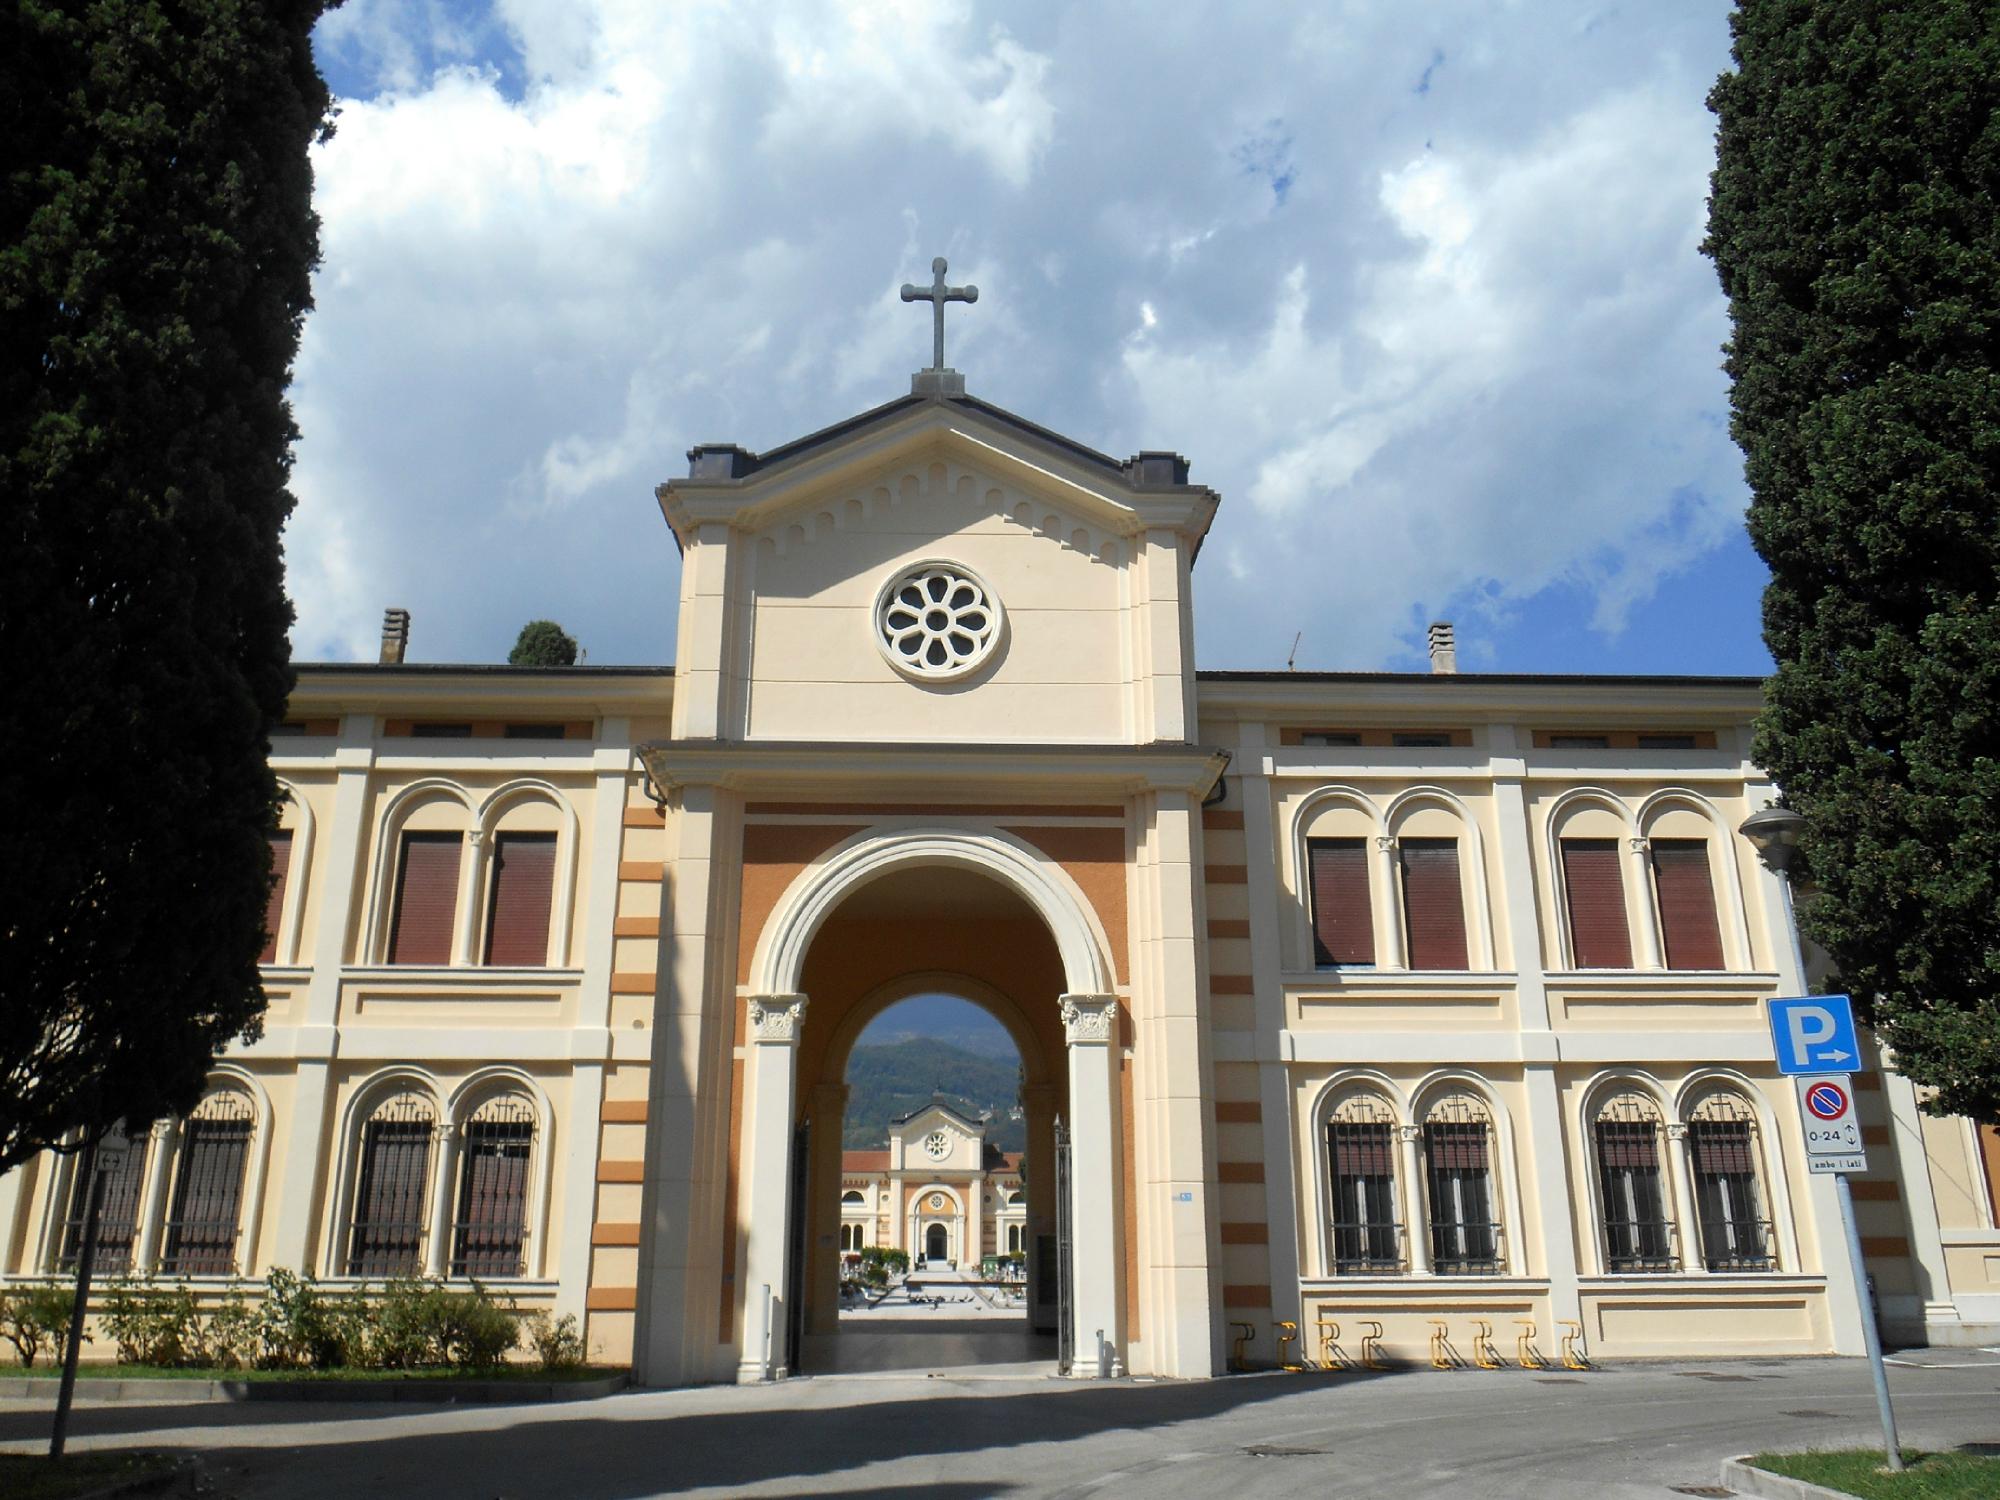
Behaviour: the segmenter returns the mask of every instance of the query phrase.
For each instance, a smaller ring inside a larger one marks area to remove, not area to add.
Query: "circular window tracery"
[[[874,617],[877,644],[889,662],[906,675],[923,680],[950,680],[974,670],[990,656],[999,639],[1003,611],[997,598],[983,579],[958,564],[934,559],[918,563],[893,576],[878,595]]]

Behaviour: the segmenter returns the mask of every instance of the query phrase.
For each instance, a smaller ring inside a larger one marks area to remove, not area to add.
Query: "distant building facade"
[[[904,1251],[913,1260],[978,1268],[986,1259],[1025,1254],[1027,1201],[1020,1171],[1021,1153],[1003,1153],[986,1141],[986,1121],[937,1100],[891,1122],[887,1149],[841,1152],[840,1251],[849,1255],[874,1245]]]
[[[133,1144],[107,1184],[106,1263],[214,1289],[282,1265],[337,1283],[415,1273],[474,1278],[585,1323],[593,1359],[631,1361],[644,1383],[766,1379],[793,1368],[790,1326],[835,1327],[840,1259],[859,1240],[967,1255],[1022,1239],[1037,1322],[1065,1299],[1112,1369],[1169,1377],[1221,1372],[1236,1321],[1268,1362],[1277,1321],[1380,1320],[1390,1350],[1420,1355],[1433,1318],[1533,1319],[1545,1349],[1567,1323],[1601,1356],[1857,1352],[1863,1311],[1844,1267],[1830,1180],[1806,1172],[1791,1085],[1775,1073],[1762,1003],[1806,989],[1781,887],[1735,830],[1775,792],[1749,755],[1754,680],[1459,675],[1441,639],[1431,675],[1195,671],[1191,577],[1218,499],[1171,453],[1115,460],[980,401],[922,381],[913,394],[770,453],[702,446],[658,498],[682,560],[676,666],[553,670],[404,665],[304,666],[272,763],[285,789],[262,1039],[226,1053],[198,1110]],[[1874,1060],[1858,1080],[1871,1166],[1857,1186],[1865,1247],[1891,1337],[1986,1342],[2000,1335],[2000,1147],[1990,1126],[1922,1116],[1910,1085]],[[996,1167],[974,1124],[941,1109],[912,1119],[879,1165],[841,1152],[846,1059],[864,1026],[890,1004],[929,991],[959,995],[995,1015],[1021,1051],[1027,1150]],[[50,1154],[0,1179],[0,1270],[11,1280],[60,1272],[74,1252],[77,1194],[68,1159]]]

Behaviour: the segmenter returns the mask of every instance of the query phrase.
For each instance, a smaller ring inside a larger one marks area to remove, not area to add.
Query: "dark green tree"
[[[142,1121],[190,1107],[218,1048],[257,1029],[265,1002],[258,975],[277,790],[265,754],[292,682],[279,531],[294,503],[287,487],[295,427],[284,395],[318,256],[308,148],[329,130],[329,96],[310,56],[310,30],[323,5],[232,0],[12,0],[0,12],[0,499],[7,522],[0,557],[0,1011],[0,1170],[79,1129],[92,1136],[120,1116]]]
[[[2000,125],[2000,8],[1988,0],[1744,0],[1733,19],[1736,70],[1719,79],[1709,101],[1720,121],[1708,243],[1732,307],[1732,429],[1746,456],[1750,536],[1773,573],[1764,601],[1765,638],[1776,660],[1754,752],[1807,823],[1801,843],[1813,883],[1800,918],[1912,1080],[1935,1087],[1934,1110],[2000,1118],[2000,511],[1993,487],[2000,456],[2000,377],[1994,366],[2000,313]]]
[[[523,627],[508,657],[509,665],[536,667],[565,667],[575,665],[578,655],[578,644],[555,621],[534,619]]]

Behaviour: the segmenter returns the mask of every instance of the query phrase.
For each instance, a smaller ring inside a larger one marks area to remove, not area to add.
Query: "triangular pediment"
[[[1017,524],[1049,534],[1067,546],[1093,548],[1156,528],[1170,529],[1197,546],[1212,517],[1217,498],[1206,487],[1174,481],[1186,471],[1171,455],[1141,455],[1121,463],[994,407],[970,400],[909,398],[762,455],[738,449],[697,448],[691,455],[692,475],[659,486],[658,501],[684,550],[701,526],[719,523],[783,546],[853,522],[884,507],[943,502],[988,506]]]

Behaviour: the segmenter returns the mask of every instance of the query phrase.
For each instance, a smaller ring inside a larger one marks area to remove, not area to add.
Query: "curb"
[[[343,1381],[334,1380],[264,1381],[143,1379],[79,1379],[76,1391],[79,1402],[232,1403],[283,1402],[303,1403],[538,1404],[602,1399],[628,1387],[631,1376],[623,1372],[592,1380],[562,1381],[505,1380]],[[17,1377],[0,1380],[0,1399],[31,1399],[44,1395],[52,1407],[56,1393],[53,1380]]]
[[[1754,1467],[1749,1462],[1751,1454],[1722,1462],[1720,1480],[1722,1485],[1740,1494],[1759,1497],[1763,1500],[1855,1500],[1849,1492],[1832,1489]]]

